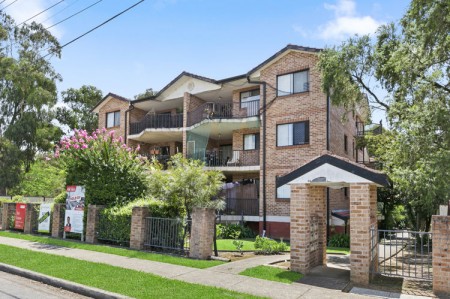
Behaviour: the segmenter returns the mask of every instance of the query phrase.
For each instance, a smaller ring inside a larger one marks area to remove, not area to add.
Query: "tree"
[[[149,89],[146,89],[144,93],[140,93],[134,96],[135,101],[136,100],[145,98],[153,96],[157,94],[158,92],[153,90],[152,88],[147,88]]]
[[[374,37],[366,36],[351,38],[338,47],[327,49],[320,55],[319,68],[322,72],[323,90],[329,94],[333,103],[353,108],[367,95],[373,109],[381,108],[387,111],[387,118],[391,131],[381,140],[371,139],[379,144],[368,145],[377,148],[375,156],[384,164],[384,169],[393,181],[396,192],[406,200],[406,208],[412,211],[413,217],[425,219],[425,226],[420,226],[422,220],[416,223],[417,229],[428,229],[430,217],[440,205],[450,199],[450,173],[447,166],[450,161],[450,42],[448,38],[450,30],[450,7],[447,0],[413,0],[406,14],[399,22],[381,26]],[[387,95],[382,98],[378,95],[383,93]]]
[[[40,150],[44,151],[50,149],[52,140],[59,139],[61,131],[49,122],[53,119],[51,109],[57,102],[56,81],[62,79],[54,70],[47,57],[54,56],[60,57],[60,47],[56,38],[40,24],[34,22],[30,24],[24,24],[18,27],[12,18],[1,11],[0,16],[0,131],[4,132],[4,136],[12,141],[22,152],[22,158],[25,162],[25,170],[29,170],[32,161],[36,152]]]
[[[5,138],[0,137],[0,190],[5,189],[11,188],[18,184],[20,180],[21,171],[20,150],[13,144],[9,140]]]
[[[62,125],[66,125],[71,131],[75,129],[83,129],[89,132],[93,132],[98,126],[98,116],[91,111],[95,106],[103,98],[102,91],[93,86],[87,85],[83,85],[80,89],[71,88],[61,93],[62,99],[67,106],[68,107],[58,107],[56,116],[58,120]]]

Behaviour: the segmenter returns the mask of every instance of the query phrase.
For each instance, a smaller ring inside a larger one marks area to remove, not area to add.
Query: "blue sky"
[[[245,73],[289,43],[319,48],[338,44],[350,35],[374,32],[378,25],[399,19],[406,11],[409,1],[401,0],[356,1],[350,0],[221,0],[146,0],[132,10],[63,49],[61,59],[53,58],[51,62],[64,79],[58,86],[59,92],[70,87],[78,88],[84,84],[97,86],[105,93],[113,92],[129,98],[151,87],[158,91],[183,70],[204,76],[219,79]],[[134,0],[103,0],[87,11],[51,29],[54,35],[64,44],[138,1]],[[44,23],[47,27],[99,0],[66,0],[33,20]],[[17,22],[21,22],[61,0],[19,0],[5,10],[15,18]],[[1,7],[13,1],[7,0]]]

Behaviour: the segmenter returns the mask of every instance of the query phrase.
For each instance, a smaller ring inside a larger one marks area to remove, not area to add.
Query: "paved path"
[[[235,264],[237,267],[228,267],[236,262],[207,269],[199,269],[150,261],[85,250],[68,248],[42,244],[13,238],[0,237],[0,244],[26,249],[83,260],[107,264],[124,268],[141,271],[176,280],[199,284],[224,288],[235,291],[273,298],[359,298],[367,298],[366,296],[344,293],[340,291],[323,288],[299,283],[287,284],[243,276],[235,274],[242,270],[263,263],[267,260],[273,261],[276,257],[274,256],[243,260]]]
[[[0,298],[9,299],[18,299],[16,298],[25,299],[40,299],[38,298],[47,299],[85,299],[89,298],[77,294],[62,290],[54,287],[18,276],[0,272]]]

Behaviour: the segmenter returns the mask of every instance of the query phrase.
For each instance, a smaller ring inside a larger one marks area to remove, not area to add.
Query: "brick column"
[[[89,204],[88,209],[86,228],[86,242],[89,243],[96,243],[98,242],[96,233],[98,229],[99,217],[100,212],[106,207],[102,205],[90,205]]]
[[[190,252],[189,257],[197,259],[208,259],[212,254],[213,239],[214,235],[215,223],[215,210],[211,208],[194,208],[192,214],[192,222],[190,242]]]
[[[10,225],[10,221],[11,217],[15,215],[16,205],[16,203],[3,203],[2,218],[2,230],[7,230],[11,229]]]
[[[39,211],[40,204],[34,203],[27,203],[26,206],[26,213],[24,227],[24,233],[30,234],[37,231],[38,227],[38,223]]]
[[[290,227],[291,261],[291,269],[297,272],[306,273],[315,266],[322,265],[326,265],[326,206],[325,187],[321,186],[315,186],[308,184],[297,184],[291,186],[290,215],[291,222]]]
[[[350,186],[350,246],[351,252],[350,256],[351,272],[351,281],[358,284],[365,285],[369,285],[371,266],[378,264],[378,253],[371,257],[371,228],[377,229],[377,186],[366,183],[352,183]]]
[[[62,238],[63,234],[65,207],[66,205],[62,203],[58,204],[54,204],[53,209],[52,217],[51,232],[52,237],[58,238]]]
[[[436,295],[440,295],[446,298],[446,296],[450,296],[450,216],[432,216],[432,239],[433,243],[432,245],[433,249],[432,254],[433,278],[433,291]]]
[[[150,216],[148,207],[133,207],[132,212],[131,226],[130,235],[130,248],[140,250],[144,249],[145,233],[145,218]]]

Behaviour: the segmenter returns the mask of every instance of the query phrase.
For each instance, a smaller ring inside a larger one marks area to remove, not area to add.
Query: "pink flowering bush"
[[[69,185],[82,185],[86,187],[86,203],[110,206],[121,206],[142,196],[146,190],[147,186],[146,174],[146,158],[139,156],[138,152],[140,148],[134,149],[129,147],[123,143],[122,137],[114,138],[114,131],[108,132],[104,129],[98,130],[90,134],[83,130],[75,130],[74,135],[70,137],[63,138],[60,143],[55,152],[55,157],[60,159],[64,163],[66,170],[66,183]]]

